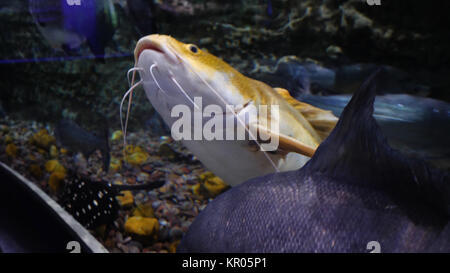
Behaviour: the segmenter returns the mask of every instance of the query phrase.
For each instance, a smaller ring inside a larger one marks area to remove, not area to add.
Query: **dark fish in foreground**
[[[450,252],[450,174],[430,167],[423,161],[406,157],[390,147],[372,116],[378,72],[367,80],[355,94],[345,109],[336,127],[326,140],[321,144],[312,158],[304,167],[296,171],[268,175],[252,179],[220,195],[199,214],[178,247],[177,252],[368,252],[367,247],[371,241],[379,242],[382,252]]]
[[[103,162],[103,168],[105,172],[108,172],[110,163],[110,151],[108,139],[108,129],[106,128],[104,129],[103,136],[100,137],[88,131],[81,127],[73,121],[66,119],[62,119],[56,124],[55,131],[55,135],[58,143],[69,150],[73,152],[80,152],[84,155],[87,160],[94,151],[99,150],[101,151]]]
[[[69,213],[83,225],[88,228],[94,228],[103,225],[109,225],[118,217],[118,211],[120,207],[115,197],[120,195],[120,191],[129,190],[151,190],[162,186],[165,181],[159,181],[138,185],[115,185],[102,181],[93,181],[88,178],[84,178],[78,175],[71,175],[71,179],[66,179],[65,187],[60,199],[63,206]]]

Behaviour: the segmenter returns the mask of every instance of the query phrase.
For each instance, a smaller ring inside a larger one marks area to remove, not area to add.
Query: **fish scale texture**
[[[419,252],[429,250],[445,227],[438,215],[428,216],[436,225],[415,225],[385,194],[356,186],[336,184],[324,177],[299,177],[297,171],[273,175],[262,185],[259,180],[248,181],[243,187],[232,189],[225,194],[221,195],[202,212],[190,227],[193,233],[188,233],[177,251],[204,252],[367,252],[366,246],[371,241],[379,241],[382,252]],[[300,187],[295,183],[299,180],[304,181]],[[447,246],[449,240],[445,239]]]
[[[423,161],[407,158],[390,148],[372,116],[378,71],[364,83],[345,109],[342,116],[332,133],[319,147],[311,160],[301,170],[267,175],[252,179],[220,195],[201,212],[190,227],[176,251],[181,252],[369,252],[368,243],[374,241],[379,243],[381,252],[450,252],[450,227],[449,223],[450,199],[450,183],[448,174],[430,167]]]

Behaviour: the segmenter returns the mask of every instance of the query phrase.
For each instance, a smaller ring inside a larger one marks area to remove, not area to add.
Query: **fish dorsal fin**
[[[337,122],[338,118],[333,115],[331,111],[325,110],[318,108],[306,103],[297,100],[291,96],[288,90],[281,88],[274,88],[275,91],[283,97],[286,101],[303,115],[313,127],[316,131],[322,140],[328,136],[335,126]]]
[[[421,160],[408,158],[390,147],[373,117],[373,105],[377,89],[376,85],[382,70],[379,69],[364,82],[345,108],[336,126],[329,136],[317,149],[311,160],[300,170],[312,175],[319,174],[327,177],[338,183],[355,184],[360,186],[378,189],[390,195],[401,204],[429,204],[450,216],[450,187],[449,174],[433,168]]]

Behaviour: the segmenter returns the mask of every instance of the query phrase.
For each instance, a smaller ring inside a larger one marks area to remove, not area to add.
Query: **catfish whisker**
[[[167,95],[167,92],[163,90],[156,79],[155,74],[154,76],[153,70],[156,66],[157,68],[157,64],[155,63],[151,65],[149,71],[150,69],[150,73],[155,83],[159,89],[160,90],[165,94]]]
[[[129,79],[129,72],[132,71],[133,71],[133,73],[131,83],[128,84],[132,87],[130,87],[129,98],[130,96],[128,103],[126,119],[125,123],[124,142],[124,148],[125,150],[126,142],[126,135],[128,124],[129,116],[131,107],[133,92],[134,88],[138,86],[139,84],[143,82],[142,78],[133,88],[133,86],[135,79],[136,71],[144,71],[144,69],[135,66],[129,70],[127,74],[127,78]],[[122,117],[121,120],[122,131],[124,131],[123,125],[122,122]],[[122,114],[122,109],[120,113]],[[123,100],[124,100],[123,98],[122,102],[123,104]]]
[[[227,104],[226,100],[222,97],[218,91],[214,89],[211,85],[198,74],[195,70],[191,68],[188,62],[184,61],[184,58],[178,54],[177,53],[170,45],[168,45],[172,50],[175,55],[176,55],[181,61],[182,59],[192,73],[193,72],[209,89],[223,102],[225,106],[229,108],[230,112],[235,116],[237,120],[245,129],[248,133],[250,137],[251,138],[252,138],[259,147],[260,149],[271,164],[275,170],[276,172],[280,172],[278,168],[271,158],[270,157],[267,152],[262,149],[261,145],[257,139],[252,133],[245,125],[245,124],[242,120],[234,111],[231,106]]]
[[[200,107],[191,99],[187,93],[176,80],[173,75],[173,74],[169,69],[170,77],[171,79],[184,95],[194,106],[198,110],[200,110]]]
[[[144,71],[144,69],[140,67],[134,67],[130,69],[129,69],[127,73],[127,78],[129,86],[130,88],[131,86],[130,77],[130,73],[136,71]]]
[[[127,130],[128,120],[130,109],[132,97],[132,93],[134,89],[140,85],[143,81],[142,79],[130,87],[123,97],[120,106],[120,116],[121,126],[124,137],[124,146],[126,146],[126,136]],[[123,120],[123,116],[122,111],[124,102],[128,95],[129,97],[130,95],[129,102],[127,112],[126,121],[124,127]],[[133,76],[133,80],[132,84],[134,81],[134,74]]]

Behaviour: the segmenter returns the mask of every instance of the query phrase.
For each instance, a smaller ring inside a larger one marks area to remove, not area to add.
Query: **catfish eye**
[[[190,51],[194,53],[198,53],[198,49],[197,46],[194,45],[190,45],[189,47]]]

